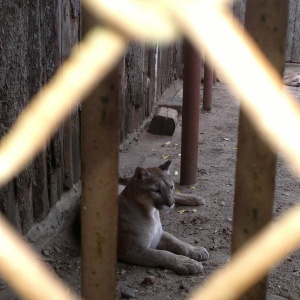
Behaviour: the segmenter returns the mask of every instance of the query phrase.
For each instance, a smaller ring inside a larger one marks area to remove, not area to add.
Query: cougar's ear
[[[149,173],[146,169],[139,167],[137,167],[135,171],[134,178],[135,176],[135,179],[139,180],[143,180],[147,178],[147,176],[148,178],[150,174]]]
[[[165,171],[169,176],[170,172],[170,167],[172,163],[172,160],[169,160],[167,161],[163,164],[158,167],[163,171]]]

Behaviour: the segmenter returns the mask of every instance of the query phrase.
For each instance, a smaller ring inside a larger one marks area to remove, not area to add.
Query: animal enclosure
[[[225,8],[223,1],[204,2],[200,1],[189,7],[179,2],[177,6],[165,4],[168,12],[173,18],[171,23],[178,26],[169,25],[168,20],[163,19],[161,23],[154,22],[147,25],[160,24],[160,30],[155,32],[160,36],[170,40],[175,36],[177,26],[181,28],[198,49],[205,52],[209,61],[213,62],[222,78],[224,78],[239,97],[256,126],[262,130],[267,141],[274,149],[282,151],[290,164],[295,164],[295,170],[298,170],[298,146],[287,132],[293,133],[295,137],[300,125],[290,100],[282,91],[280,80],[264,60],[249,39],[242,35],[240,28],[234,22]],[[42,93],[34,98],[30,107],[23,113],[22,117],[5,140],[0,151],[0,157],[3,168],[1,180],[2,184],[25,165],[45,144],[45,135],[49,136],[55,131],[57,125],[78,102],[78,97],[86,96],[89,90],[96,85],[94,78],[103,79],[122,56],[125,48],[125,38],[113,30],[96,27],[86,34],[81,46],[48,85],[44,87]],[[274,250],[266,257],[264,251],[257,251],[257,258],[244,271],[248,272],[245,278],[252,278],[252,282],[246,281],[236,285],[236,290],[226,283],[226,278],[231,280],[230,271],[239,266],[247,253],[259,249],[264,246],[269,247],[263,236],[247,248],[229,266],[228,271],[221,272],[205,285],[199,292],[204,298],[215,293],[223,293],[215,296],[216,300],[225,293],[230,297],[238,296],[255,281],[254,276],[259,261],[261,267],[259,277],[267,272],[269,265],[277,261],[297,246],[299,233],[299,209],[295,208],[287,217],[278,222],[277,226],[268,228],[265,235],[269,234],[277,238],[281,228],[289,228],[290,235],[280,236],[281,240],[285,239],[285,248],[282,252]],[[20,275],[10,276],[9,255],[7,259],[1,260],[2,266],[2,274],[25,297],[39,298],[45,296],[41,291],[32,286],[30,290],[26,288],[31,285],[26,283],[27,275],[20,276],[25,285],[20,287],[14,279]],[[92,294],[84,296],[92,299],[100,294],[107,299],[114,299],[114,277],[106,281],[102,281],[90,289],[84,289]],[[221,35],[231,39],[236,45],[239,56],[232,56],[232,51],[225,47],[221,53],[216,50],[221,48],[220,40],[210,34],[209,29],[203,29],[207,23],[213,28],[219,21],[222,26],[217,27]],[[138,40],[142,37],[151,40],[151,34],[138,31],[145,26],[135,26],[134,30],[124,24],[117,23],[123,18],[117,18],[114,25],[119,28],[129,36]],[[253,71],[253,82],[259,89],[259,93],[248,85],[238,69],[232,67],[237,63],[247,63],[247,68]],[[277,123],[273,121],[276,111],[269,111],[263,108],[262,104],[271,105],[270,100],[278,104],[280,113],[285,109],[286,119],[284,123],[276,127]],[[107,165],[101,164],[96,159],[94,166],[97,175],[111,169],[116,172],[117,155],[111,156],[111,160],[106,160]],[[12,159],[8,154],[14,149],[21,149],[22,143],[22,132],[27,130],[27,134],[36,133],[32,138],[32,147],[24,147],[23,151]],[[103,100],[104,112],[111,96],[108,91],[111,83],[115,84],[118,80],[108,77],[102,84],[105,92]],[[72,295],[65,292],[53,278],[55,284],[53,288],[49,285],[49,290],[60,295],[55,299],[72,299]],[[103,194],[114,197],[113,187],[117,184],[117,176],[113,176],[107,186],[101,186],[101,177],[99,187],[103,189]],[[102,265],[113,270],[114,260],[108,262],[103,259],[94,263],[98,265],[97,275],[103,276],[101,269]],[[104,237],[100,241],[101,249],[115,249],[115,242]],[[115,139],[116,127],[112,133],[106,123],[102,129],[108,137],[106,146],[109,146],[110,136]],[[110,9],[105,4],[99,12],[105,18],[109,18]],[[30,251],[19,251],[17,256],[23,259],[24,263],[30,256]],[[43,272],[39,263],[32,263],[32,272],[28,271],[29,274],[36,274],[33,270]],[[69,74],[77,74],[86,74],[86,78],[82,78],[74,84],[73,77]],[[1,237],[4,245],[14,246],[5,234]],[[51,94],[58,89],[63,101],[59,101]],[[44,122],[38,123],[31,111],[32,106],[35,112]],[[267,121],[264,123],[256,123],[255,118],[256,114]],[[99,6],[93,6],[94,1],[86,1],[94,10],[95,14]],[[105,222],[108,216],[103,209],[104,215],[100,216],[101,222]],[[218,282],[224,285],[222,289],[213,288]],[[106,200],[111,202],[111,197],[102,200],[101,205],[106,206]],[[50,284],[44,270],[45,285]],[[133,14],[129,19],[138,22]],[[49,107],[53,110],[53,114],[49,115]],[[111,152],[117,152],[116,144]],[[100,47],[103,41],[107,48]],[[100,148],[99,157],[104,154]],[[85,73],[87,65],[90,72]],[[192,13],[198,11],[197,17]],[[137,124],[141,121],[137,116]],[[158,18],[155,13],[152,18]],[[121,13],[114,10],[114,14]],[[90,230],[91,235],[96,233]],[[139,111],[137,115],[144,113]],[[101,115],[105,120],[105,114]],[[91,272],[90,268],[85,272]],[[47,100],[42,101],[42,97]],[[25,252],[28,257],[24,257]]]

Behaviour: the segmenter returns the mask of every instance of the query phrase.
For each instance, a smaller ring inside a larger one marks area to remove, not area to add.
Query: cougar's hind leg
[[[172,270],[178,274],[183,275],[193,275],[197,274],[203,270],[201,262],[194,260],[184,256],[174,254],[168,251],[161,250],[148,248],[140,248],[133,250],[129,251],[121,255],[120,259],[128,263],[142,266],[151,267],[160,267]]]
[[[198,206],[206,204],[203,198],[203,197],[195,195],[196,194],[189,194],[179,193],[175,193],[174,198],[177,205],[195,206]]]

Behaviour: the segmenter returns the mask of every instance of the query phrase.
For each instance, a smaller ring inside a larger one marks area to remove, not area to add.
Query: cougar
[[[204,204],[203,198],[192,195],[179,193],[175,193],[174,183],[169,176],[169,169],[172,162],[169,160],[158,167],[150,168],[145,168],[137,167],[133,176],[128,183],[119,196],[118,237],[118,259],[131,264],[150,267],[159,267],[172,270],[181,275],[196,274],[202,271],[203,267],[200,261],[208,260],[209,255],[205,248],[201,247],[195,247],[181,241],[169,233],[163,230],[160,219],[160,213],[167,212],[171,210],[176,203],[182,205],[200,205]]]

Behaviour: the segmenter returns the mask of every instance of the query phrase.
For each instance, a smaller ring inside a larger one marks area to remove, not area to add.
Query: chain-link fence
[[[101,1],[85,0],[84,3],[91,13],[98,17],[106,26],[96,26],[85,36],[82,42],[74,51],[73,55],[60,69],[52,81],[32,100],[30,105],[21,115],[7,136],[1,141],[0,154],[0,184],[3,185],[25,167],[42,148],[51,135],[80,99],[84,98],[106,75],[117,63],[125,51],[127,39],[152,43],[162,42],[169,43],[181,34],[188,38],[198,50],[205,53],[205,57],[216,69],[219,75],[231,88],[241,101],[241,105],[248,117],[273,150],[282,152],[293,171],[300,177],[300,141],[298,137],[300,130],[300,117],[291,97],[283,91],[281,79],[259,50],[255,44],[232,17],[228,6],[232,1],[224,0],[173,1],[169,0],[143,1],[126,0],[121,1],[113,0]],[[248,244],[233,257],[229,264],[213,275],[190,299],[235,299],[267,273],[269,268],[295,249],[300,244],[300,206],[291,209],[275,223],[268,226]],[[0,222],[0,273],[17,291],[25,299],[76,299],[45,267],[1,217]],[[221,42],[226,38],[226,43]],[[283,122],[278,122],[279,117]]]

